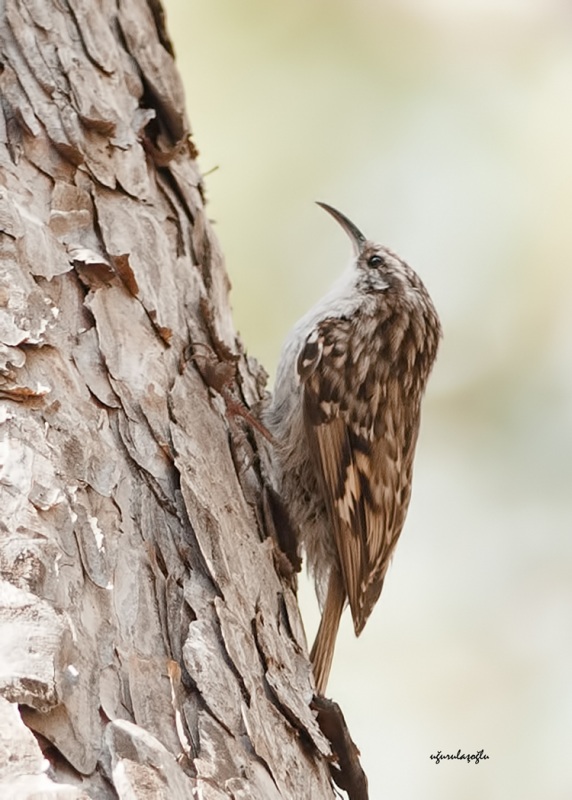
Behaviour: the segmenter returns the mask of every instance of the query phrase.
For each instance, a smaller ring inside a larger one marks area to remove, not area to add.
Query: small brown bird
[[[381,592],[389,562],[404,523],[410,498],[413,460],[419,426],[421,400],[437,351],[441,330],[439,319],[427,290],[416,273],[392,251],[365,238],[352,222],[331,206],[319,203],[342,227],[352,240],[355,255],[349,269],[322,300],[297,323],[285,342],[279,364],[274,396],[265,420],[276,441],[278,489],[300,534],[323,614],[311,655],[318,694],[326,691],[340,618],[345,604],[349,601],[356,637],[361,633]]]

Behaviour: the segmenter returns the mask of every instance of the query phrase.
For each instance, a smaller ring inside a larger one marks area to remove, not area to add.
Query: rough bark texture
[[[7,0],[0,5],[0,248],[0,797],[71,798],[332,798],[327,761],[329,747],[310,709],[312,686],[305,641],[294,592],[276,572],[278,549],[267,529],[262,501],[265,458],[260,438],[227,411],[227,378],[236,374],[235,393],[250,403],[260,398],[260,375],[241,353],[229,313],[228,281],[220,251],[205,214],[200,175],[193,160],[181,88],[157,0]],[[188,351],[189,342],[207,342],[205,347]]]

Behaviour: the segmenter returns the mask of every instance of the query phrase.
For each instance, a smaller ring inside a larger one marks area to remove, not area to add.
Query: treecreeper
[[[325,694],[342,610],[349,603],[356,636],[361,633],[380,595],[388,566],[405,520],[411,493],[412,469],[419,428],[421,402],[441,336],[440,320],[427,290],[416,272],[391,250],[366,238],[348,218],[326,203],[318,203],[341,225],[353,244],[353,257],[347,270],[324,297],[293,327],[283,346],[272,400],[264,420],[274,438],[278,491],[300,536],[323,615],[310,655],[318,694]]]

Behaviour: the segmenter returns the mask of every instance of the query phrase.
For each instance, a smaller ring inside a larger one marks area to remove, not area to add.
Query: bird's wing
[[[393,412],[384,413],[392,404],[385,395],[392,384],[375,366],[364,373],[346,351],[352,321],[340,319],[321,321],[307,338],[298,357],[298,372],[303,388],[303,410],[306,433],[326,503],[356,633],[360,634],[381,591],[390,556],[402,527],[409,497],[409,469],[405,468],[398,430],[400,423]]]

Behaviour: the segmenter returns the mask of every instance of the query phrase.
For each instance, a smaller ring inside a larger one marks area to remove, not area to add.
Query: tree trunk
[[[260,398],[263,381],[258,366],[245,358],[233,328],[228,303],[229,284],[220,250],[205,213],[201,180],[190,141],[181,88],[158,0],[5,0],[1,7],[0,280],[1,509],[0,570],[0,797],[71,798],[332,798],[328,764],[330,748],[310,708],[313,690],[305,639],[291,580],[273,534],[263,498],[268,461],[262,436],[236,414]]]

